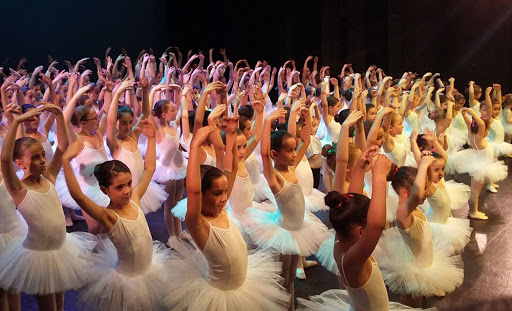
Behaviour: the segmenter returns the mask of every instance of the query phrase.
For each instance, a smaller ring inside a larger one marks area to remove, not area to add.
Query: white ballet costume
[[[468,129],[461,112],[459,113],[452,119],[450,126],[447,128],[446,133],[450,136],[452,145],[451,147],[449,142],[450,151],[457,151],[461,149],[463,145],[467,143],[468,139]]]
[[[504,128],[505,133],[509,135],[512,135],[512,124],[507,122],[507,118],[511,115],[512,115],[512,109],[508,108],[510,109],[502,109],[500,113],[499,118],[501,118],[502,123]]]
[[[463,249],[469,241],[472,230],[469,219],[454,218],[451,213],[452,208],[451,195],[457,191],[450,187],[443,189],[436,187],[435,193],[431,196],[427,198],[430,207],[426,215],[428,221],[431,229],[434,240],[439,239],[443,241],[449,241],[452,245],[455,251],[457,252]],[[454,197],[459,196],[459,200],[465,198],[465,203],[469,200],[471,190],[470,187],[463,184],[459,184],[454,187],[465,187],[464,191],[458,194],[454,194]],[[464,204],[463,202],[456,203],[459,207]]]
[[[318,190],[313,187],[314,181],[312,170],[306,157],[304,157],[297,166],[295,170],[295,173],[302,189],[302,192],[304,196],[305,204],[306,211],[311,212],[316,212],[322,210],[328,210],[329,208],[324,201],[325,194]]]
[[[261,249],[271,249],[276,251],[281,254],[295,254],[303,256],[308,256],[317,252],[322,242],[329,237],[329,232],[324,224],[313,214],[305,211],[305,203],[303,193],[300,185],[288,182],[276,170],[276,172],[284,181],[282,189],[275,196],[278,209],[275,213],[258,210],[259,209],[249,208],[250,220],[248,231],[254,243]]]
[[[83,286],[85,279],[84,269],[87,264],[86,258],[95,246],[92,235],[83,232],[77,233],[66,233],[66,224],[63,210],[54,185],[42,176],[49,188],[44,194],[28,189],[25,198],[18,206],[18,210],[23,216],[28,226],[28,233],[25,239],[18,239],[7,248],[0,256],[0,287],[14,292],[23,292],[30,295],[44,295],[63,292],[72,289],[77,289]]]
[[[84,145],[83,149],[75,158],[71,163],[74,172],[81,189],[83,193],[93,200],[97,204],[104,207],[108,206],[110,202],[110,198],[101,191],[99,184],[94,174],[94,170],[97,164],[100,164],[108,160],[103,143],[100,149],[94,149]],[[57,192],[62,203],[65,207],[79,210],[80,207],[71,196],[62,172],[57,176],[56,185]]]
[[[494,151],[494,157],[497,158],[504,155],[512,154],[512,144],[504,142],[505,134],[505,130],[500,118],[495,118],[491,124],[489,133],[487,139],[490,144],[491,144]]]
[[[383,148],[381,148],[383,153],[394,163],[398,166],[404,166],[406,162],[407,155],[407,151],[405,146],[402,140],[399,136],[395,137],[389,136],[389,138],[394,140],[394,149],[390,152],[389,153],[385,152]]]
[[[229,228],[225,229],[216,227],[209,223],[209,234],[208,239],[202,251],[198,250],[194,243],[191,247],[171,236],[169,244],[177,252],[170,260],[168,265],[170,272],[170,284],[167,288],[168,296],[163,300],[169,310],[179,311],[183,310],[194,311],[232,311],[245,310],[249,311],[264,310],[287,310],[290,298],[284,288],[280,286],[282,279],[279,275],[281,271],[281,262],[275,262],[272,254],[260,251],[248,254],[245,243],[240,233],[228,215]]]
[[[87,277],[87,284],[81,292],[81,300],[92,309],[105,311],[152,310],[166,310],[163,300],[167,293],[168,279],[169,274],[166,262],[170,256],[170,251],[161,242],[153,241],[148,225],[142,211],[132,200],[131,202],[137,209],[137,218],[132,220],[121,217],[116,213],[117,221],[107,234],[108,237],[98,238],[99,242],[96,248],[97,252],[91,254],[88,259],[89,264],[86,269]]]
[[[412,130],[416,130],[419,134],[422,130],[422,125],[419,117],[417,113],[413,110],[411,110],[406,118],[404,118],[404,131],[408,138],[409,136],[410,138]]]
[[[430,297],[438,294],[451,292],[462,284],[464,276],[463,265],[461,257],[454,254],[454,250],[450,242],[437,239],[433,239],[430,227],[426,221],[417,216],[413,216],[413,223],[409,229],[401,229],[397,227],[393,227],[384,231],[373,254],[382,272],[384,280],[390,291],[399,294],[411,294],[415,296],[421,296]]]
[[[343,275],[343,281],[346,290],[334,289],[329,290],[319,295],[309,297],[310,301],[298,297],[299,306],[297,311],[377,311],[400,310],[422,310],[409,307],[396,302],[390,302],[386,288],[379,267],[375,261],[370,259],[372,266],[372,270],[369,278],[365,284],[356,288],[349,287],[343,267],[343,255],[341,264]],[[431,308],[427,310],[436,310],[436,308]]]
[[[451,156],[450,162],[454,169],[458,173],[467,173],[478,182],[483,183],[487,180],[490,182],[495,183],[505,179],[508,174],[508,166],[505,165],[503,161],[496,160],[494,156],[493,146],[489,143],[485,149],[477,149],[473,139],[472,147],[476,149],[467,149],[457,152]]]
[[[23,240],[27,233],[27,224],[19,212],[17,212],[16,207],[13,202],[11,197],[6,188],[4,179],[0,184],[0,197],[3,199],[0,203],[0,255],[5,253],[6,249],[8,249],[11,244],[20,239]]]
[[[54,155],[54,151],[50,142],[46,137],[46,139],[44,143],[42,143],[43,148],[45,152],[46,158],[46,162],[48,163],[52,160]]]
[[[325,137],[322,142],[323,145],[327,144],[331,144],[333,142],[338,142],[340,133],[341,131],[341,124],[337,122],[333,119],[328,123],[330,124],[326,125],[322,118],[322,123],[324,124],[325,130]]]
[[[434,131],[436,127],[435,122],[431,119],[429,117],[430,112],[429,111],[427,106],[425,106],[421,111],[419,118],[421,121],[423,131],[426,129],[428,129],[432,131]]]
[[[167,199],[168,195],[163,188],[163,186],[159,185],[152,180],[149,184],[147,189],[140,201],[140,206],[145,215],[146,214],[159,210],[163,203]],[[144,171],[144,163],[139,148],[134,153],[122,147],[117,159],[127,165],[131,172],[132,176],[132,187],[135,188],[139,183]]]
[[[180,141],[177,135],[170,135],[166,133],[164,139],[158,145],[161,152],[153,178],[157,183],[165,183],[170,180],[180,180],[186,177],[187,163],[182,152],[180,150]]]

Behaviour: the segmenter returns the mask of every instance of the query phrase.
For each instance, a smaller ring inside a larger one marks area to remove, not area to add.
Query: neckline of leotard
[[[47,178],[42,175],[41,174],[41,178],[45,180],[49,185],[49,187],[47,191],[45,192],[41,192],[30,189],[28,186],[26,186],[28,191],[30,191],[38,194],[45,195],[49,194],[51,190],[51,184],[52,184]]]
[[[113,210],[111,210],[116,216],[119,219],[125,220],[126,221],[134,223],[138,221],[139,219],[141,210],[139,206],[132,200],[130,200],[130,203],[133,203],[137,209],[137,214],[138,212],[136,219],[132,220],[121,216]],[[117,223],[118,222],[116,222],[109,232],[112,230]]]
[[[285,183],[287,183],[291,185],[299,185],[298,181],[297,183],[293,183],[288,181],[283,177],[279,171],[275,169],[276,173],[283,179]],[[288,171],[290,171],[290,168],[288,168]]]
[[[225,210],[221,210],[223,211],[221,213],[226,215],[226,217],[228,220],[229,227],[227,228],[222,228],[214,225],[205,217],[206,220],[210,226],[210,230],[212,230],[212,227],[219,230],[224,231],[230,231],[232,226],[231,221],[228,215]]]

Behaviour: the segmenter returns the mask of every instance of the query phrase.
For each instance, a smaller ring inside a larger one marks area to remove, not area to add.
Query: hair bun
[[[321,153],[323,157],[327,157],[329,153],[329,152],[332,148],[332,145],[331,144],[327,144],[322,147],[322,151]]]
[[[398,171],[399,170],[399,166],[398,166],[394,163],[392,163],[390,170],[388,173],[387,177],[387,181],[392,181],[394,177]]]
[[[342,201],[342,194],[341,194],[337,191],[331,191],[324,197],[324,201],[327,206],[329,206],[330,209],[336,208]]]

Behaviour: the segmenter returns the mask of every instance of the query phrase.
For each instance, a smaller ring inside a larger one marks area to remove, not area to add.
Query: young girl
[[[341,129],[341,124],[335,121],[334,117],[338,112],[341,108],[340,101],[336,98],[331,96],[327,97],[327,91],[328,82],[323,82],[321,86],[321,96],[320,96],[322,103],[322,115],[323,123],[326,129],[326,137],[323,144],[325,144],[333,142],[338,141],[339,134]]]
[[[508,167],[501,161],[495,160],[492,146],[485,139],[489,132],[490,125],[488,120],[480,118],[471,108],[464,108],[461,112],[468,127],[469,141],[472,149],[466,149],[456,153],[451,156],[451,162],[458,173],[468,173],[471,177],[471,196],[469,200],[469,204],[470,208],[469,217],[475,219],[486,220],[489,218],[478,209],[478,201],[480,193],[486,181],[494,183],[507,178]],[[468,115],[472,116],[472,121]]]
[[[349,193],[343,195],[336,191],[331,192],[325,197],[326,202],[330,207],[329,218],[336,232],[336,241],[331,251],[334,255],[337,265],[342,273],[338,276],[339,286],[346,290],[333,289],[316,296],[311,296],[309,301],[299,298],[299,310],[349,310],[362,311],[385,310],[404,310],[410,308],[394,302],[389,302],[388,294],[379,267],[372,254],[378,242],[386,223],[385,215],[386,179],[391,167],[391,162],[385,155],[377,155],[378,150],[375,146],[365,152],[354,167],[353,178],[350,188]],[[372,162],[372,174],[375,187],[374,196],[371,200],[361,194],[362,190],[364,172],[370,164]]]
[[[319,246],[328,235],[327,229],[323,223],[313,215],[305,212],[305,203],[301,187],[294,172],[302,158],[309,142],[309,135],[310,125],[308,120],[303,128],[301,145],[297,148],[295,139],[286,131],[277,131],[271,134],[271,126],[274,121],[285,116],[286,112],[284,109],[278,109],[269,115],[265,120],[263,131],[261,150],[265,177],[276,199],[278,211],[274,213],[250,209],[252,223],[249,228],[249,233],[255,244],[262,249],[273,249],[280,253],[280,258],[283,265],[282,275],[284,279],[284,286],[291,295],[290,310],[293,310],[294,292],[294,282],[298,260],[302,256],[308,256],[316,252]],[[307,108],[302,110],[304,118],[308,116]],[[274,167],[271,166],[274,159]]]
[[[319,118],[312,118],[312,131],[311,135],[310,144],[307,149],[305,154],[310,165],[313,176],[313,186],[316,190],[319,188],[321,176],[322,156],[322,143],[317,135],[318,130],[320,122]],[[320,113],[315,102],[311,105],[317,113]],[[309,109],[313,110],[313,108]],[[310,114],[312,113],[310,110]]]
[[[91,308],[99,310],[164,310],[163,301],[166,291],[168,273],[164,264],[168,252],[164,246],[153,242],[146,220],[140,207],[140,202],[151,181],[152,175],[155,169],[155,129],[148,121],[144,119],[142,133],[148,137],[148,145],[143,174],[137,186],[133,187],[132,175],[128,167],[118,160],[108,161],[97,165],[94,170],[94,174],[98,181],[102,190],[110,199],[109,205],[105,207],[96,204],[82,192],[70,164],[71,160],[81,152],[85,139],[76,140],[70,147],[63,157],[65,178],[73,198],[90,216],[101,224],[107,233],[108,239],[100,242],[99,252],[91,254],[89,259],[90,265],[84,270],[87,274],[87,283],[82,292],[82,301]]]
[[[209,166],[200,166],[199,157],[201,146],[210,134],[217,135],[215,127],[207,126],[198,130],[194,136],[191,145],[191,156],[188,164],[186,181],[187,185],[188,203],[186,224],[198,249],[191,249],[171,236],[170,245],[179,253],[169,263],[171,281],[165,303],[170,310],[210,310],[215,311],[256,310],[285,310],[290,298],[279,284],[282,279],[278,276],[281,264],[273,262],[271,254],[259,252],[248,256],[245,242],[233,221],[225,212],[224,207],[232,190],[238,164],[235,146],[237,122],[234,118],[225,117],[223,124],[226,130],[226,167],[230,161],[232,167],[227,167],[226,175],[216,168]]]
[[[28,224],[28,233],[25,240],[19,239],[0,255],[0,288],[16,292],[23,292],[30,295],[35,295],[40,310],[63,310],[64,292],[70,289],[77,289],[83,286],[85,262],[84,256],[91,251],[95,243],[88,242],[76,234],[66,234],[65,217],[54,184],[62,164],[62,155],[68,144],[65,122],[60,108],[51,104],[47,104],[42,107],[30,110],[15,119],[7,134],[1,153],[1,167],[5,185],[14,203]],[[41,113],[46,110],[56,115],[58,130],[58,147],[51,162],[47,163],[43,147],[37,140],[27,137],[15,140],[15,136],[19,125]],[[24,173],[23,179],[19,181],[14,168],[14,160]]]
[[[501,119],[505,132],[505,141],[510,143],[511,142],[512,132],[512,94],[508,94],[503,97],[502,105],[501,118]]]
[[[419,306],[423,296],[444,296],[446,292],[451,292],[457,287],[461,285],[463,280],[463,269],[459,268],[462,264],[460,256],[452,256],[454,251],[450,243],[446,241],[433,240],[431,231],[424,214],[418,209],[418,205],[422,204],[426,197],[426,192],[431,182],[428,176],[429,167],[435,161],[434,157],[426,155],[422,158],[418,168],[404,166],[396,169],[390,173],[393,187],[399,196],[399,206],[396,213],[397,226],[385,231],[374,253],[386,283],[391,292],[401,294],[400,302],[413,307]]]
[[[451,210],[459,209],[466,204],[470,196],[470,187],[464,184],[457,183],[452,180],[445,182],[444,177],[444,170],[448,156],[440,144],[435,138],[433,134],[426,134],[422,136],[433,144],[432,155],[435,159],[431,166],[431,171],[432,183],[427,190],[427,200],[430,207],[426,213],[427,218],[435,239],[450,241],[455,251],[458,252],[462,250],[469,241],[470,235],[472,231],[468,219],[461,219],[452,217]],[[421,152],[416,142],[418,134],[413,132],[411,138],[411,142],[412,150],[418,163],[421,163]]]
[[[108,112],[107,121],[107,133],[106,141],[112,158],[120,161],[127,165],[133,177],[133,187],[136,187],[143,175],[144,167],[142,156],[138,146],[140,132],[132,129],[134,122],[134,114],[130,107],[126,106],[118,106],[120,95],[133,85],[133,80],[127,79],[118,88],[114,96]],[[167,197],[166,193],[159,185],[152,181],[150,182],[147,190],[142,198],[140,207],[145,214],[158,210]],[[141,80],[141,87],[146,94],[143,95],[142,112],[138,119],[142,120],[147,119],[150,113],[149,101],[147,96],[149,86],[147,80]]]
[[[104,145],[103,134],[106,128],[106,118],[110,102],[108,102],[103,107],[104,112],[100,123],[100,118],[98,114],[92,107],[83,105],[75,108],[78,99],[90,89],[89,84],[79,89],[65,108],[63,114],[66,123],[70,123],[73,125],[67,127],[68,136],[72,142],[80,138],[85,139],[82,150],[74,159],[72,164],[82,191],[91,198],[95,198],[95,202],[101,206],[107,206],[109,202],[109,198],[101,192],[99,185],[96,179],[93,175],[93,171],[96,165],[107,161],[107,154]],[[64,206],[72,208],[79,205],[71,198],[65,179],[60,174],[56,186],[59,196]],[[99,223],[91,217],[85,212],[83,214],[87,223],[88,231],[94,234],[100,231]],[[75,133],[74,126],[77,130],[78,134]]]
[[[490,122],[490,131],[487,139],[493,147],[495,159],[501,156],[512,156],[512,144],[505,142],[505,131],[504,126],[499,116],[501,112],[502,103],[501,102],[501,85],[495,83],[492,87],[488,87],[485,92],[485,105],[481,105],[482,115],[485,115]],[[492,99],[490,95],[493,90],[496,92],[496,97]],[[495,192],[490,189],[488,185],[488,190]]]

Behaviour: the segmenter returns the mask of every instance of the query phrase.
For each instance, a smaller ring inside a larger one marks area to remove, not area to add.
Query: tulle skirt
[[[422,265],[414,256],[401,235],[398,228],[394,227],[384,231],[373,254],[381,270],[385,282],[391,292],[399,294],[411,294],[415,296],[424,296],[428,297],[433,296],[442,292],[448,293],[454,290],[462,284],[464,276],[463,263],[461,257],[454,254],[454,250],[450,242],[434,239],[433,252],[433,260],[432,265],[427,267]]]
[[[450,162],[454,169],[458,173],[467,173],[478,182],[483,183],[487,180],[491,182],[498,182],[506,178],[508,174],[508,168],[503,161],[496,161],[493,157],[485,156],[486,150],[480,150],[466,149],[452,155],[448,162]]]
[[[80,207],[75,201],[72,197],[67,186],[63,172],[60,172],[56,179],[55,187],[62,204],[64,208],[65,207],[77,210],[80,210]],[[86,196],[87,196],[97,204],[106,207],[110,202],[110,198],[102,192],[100,188],[98,183],[94,184],[96,185],[86,187],[81,189]]]
[[[87,276],[86,281],[86,285],[81,291],[80,299],[91,309],[104,311],[153,310],[166,310],[163,300],[167,293],[167,289],[169,285],[169,277],[168,267],[166,263],[170,256],[170,250],[165,247],[162,243],[154,241],[153,250],[152,264],[144,274],[136,276],[129,276],[118,272],[116,268],[118,259],[116,248],[108,238],[100,240],[97,247],[98,253],[92,253],[88,259],[89,264],[85,271]]]
[[[261,173],[260,176],[258,184],[254,185],[253,184],[254,194],[254,201],[259,202],[270,201],[272,205],[277,206],[277,204],[273,193],[269,186],[267,181]]]
[[[156,211],[161,208],[163,203],[167,199],[168,195],[165,191],[163,186],[158,184],[153,181],[152,180],[149,184],[147,189],[140,201],[140,206],[145,215],[146,214]]]
[[[446,223],[436,223],[430,222],[428,223],[430,227],[434,240],[446,241],[451,243],[455,251],[458,252],[464,249],[464,248],[469,242],[471,233],[473,229],[470,225],[469,219],[464,219],[449,217]]]
[[[61,248],[53,250],[32,250],[24,247],[22,238],[16,241],[18,242],[13,244],[0,256],[0,288],[15,292],[23,292],[30,295],[44,295],[63,292],[73,289],[78,289],[84,285],[86,274],[84,269],[87,265],[87,257],[94,247],[96,243],[92,235],[82,232],[80,233],[70,233],[66,234],[66,240]]]
[[[399,204],[399,199],[398,195],[394,189],[391,185],[390,181],[389,183],[388,189],[388,193],[386,197],[386,221],[389,222],[394,222],[396,219],[396,212],[398,208]]]
[[[182,219],[180,220],[185,221],[185,217],[187,212],[187,208],[188,200],[189,199],[185,198],[181,200],[171,209],[172,214],[177,218]],[[228,213],[231,217],[232,214],[231,211],[231,207],[228,201],[225,208]]]
[[[467,185],[453,181],[454,180],[450,180],[445,182],[445,189],[449,194],[451,203],[450,210],[455,210],[459,209],[468,205],[468,201],[470,197],[471,193],[471,188]]]
[[[317,189],[313,189],[312,193],[308,196],[304,196],[305,201],[305,205],[306,211],[312,212],[317,212],[321,210],[329,210],[329,207],[326,205],[324,200],[325,194]]]
[[[331,235],[322,243],[316,255],[317,258],[321,265],[331,272],[337,275],[340,275],[333,253],[334,246],[336,233],[333,229],[329,231]]]
[[[28,230],[27,225],[24,219],[19,212],[17,212],[18,220],[17,222],[9,225],[0,225],[0,230],[2,231],[0,234],[0,255],[4,253],[13,243],[19,242],[19,240],[23,241],[27,234]]]
[[[504,142],[499,143],[497,142],[488,142],[492,145],[494,152],[494,157],[497,158],[505,155],[512,154],[512,144]]]
[[[280,276],[282,263],[274,261],[273,255],[261,251],[249,254],[246,280],[240,288],[234,290],[224,291],[210,286],[208,278],[208,263],[202,253],[197,249],[191,247],[173,238],[169,243],[177,252],[169,262],[170,277],[172,281],[167,289],[168,295],[164,301],[169,310],[179,311],[183,310],[194,311],[235,311],[242,310],[246,311],[267,310],[286,310],[289,304],[290,296],[280,284],[284,281]]]
[[[272,249],[281,254],[297,254],[303,256],[308,256],[317,252],[323,241],[329,237],[329,232],[324,224],[312,213],[306,212],[304,216],[304,221],[301,227],[296,230],[287,230],[278,225],[277,220],[277,213],[267,212],[259,210],[250,207],[247,211],[250,215],[250,223],[248,227],[248,231],[252,239],[257,246],[262,249]]]
[[[352,311],[350,303],[350,296],[346,290],[335,289],[331,289],[321,294],[309,297],[310,300],[306,300],[301,298],[297,298],[299,305],[297,311]],[[389,310],[424,310],[422,309],[417,309],[406,306],[396,302],[389,302]],[[429,310],[438,310],[435,308],[430,308]]]
[[[178,168],[174,168],[165,166],[157,162],[156,170],[155,171],[153,175],[153,180],[159,183],[164,183],[170,180],[177,180],[184,179],[186,175],[187,171],[187,164],[185,163],[182,167]]]

